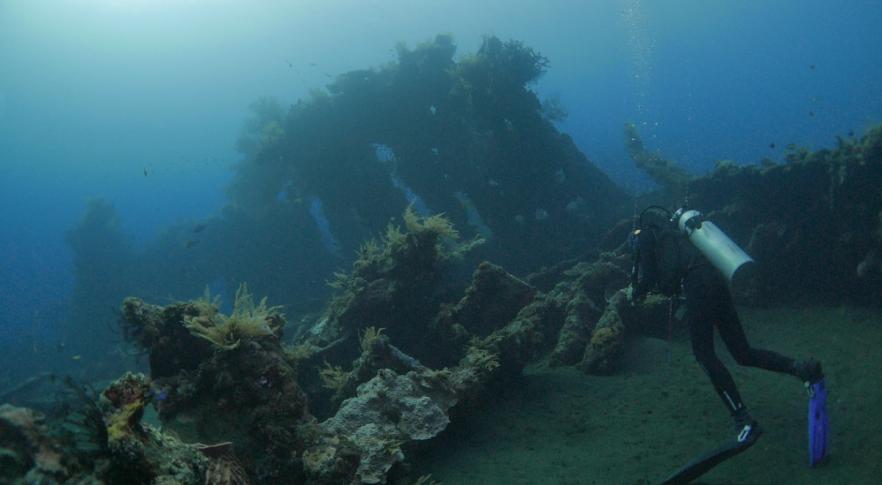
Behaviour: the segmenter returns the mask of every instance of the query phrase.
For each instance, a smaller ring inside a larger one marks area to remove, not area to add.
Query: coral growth
[[[140,422],[145,402],[149,400],[147,380],[141,374],[127,374],[106,388],[95,401],[93,396],[79,392],[79,399],[64,404],[68,412],[54,416],[44,416],[31,410],[4,405],[0,409],[0,483],[129,483],[133,484],[170,483],[193,485],[205,483],[205,469],[209,461],[193,448]],[[96,419],[78,421],[76,416],[84,412],[88,416],[93,416],[93,410],[99,414]],[[84,428],[102,427],[101,433]],[[77,406],[87,406],[87,411],[77,410]]]
[[[381,341],[381,339],[383,328],[367,327],[361,333],[359,342],[362,353],[371,352],[376,344]]]
[[[0,408],[0,482],[11,484],[16,477],[26,477],[33,483],[38,481],[53,482],[67,476],[70,459],[63,456],[61,447],[51,439],[43,416],[33,410],[2,404]]]
[[[109,447],[114,448],[129,440],[135,439],[142,433],[140,422],[144,412],[144,408],[148,404],[150,387],[145,377],[140,374],[127,373],[103,391],[101,401],[104,409]]]
[[[192,316],[188,315],[184,317],[184,325],[193,335],[207,340],[218,347],[227,350],[235,349],[244,340],[249,340],[261,337],[273,336],[281,328],[282,318],[280,306],[268,307],[264,297],[256,306],[244,282],[236,292],[234,307],[231,315],[226,316],[218,312],[219,299],[211,301],[208,294],[203,300],[197,300],[195,304],[204,306],[204,311]]]
[[[149,352],[154,386],[160,396],[155,402],[164,425],[185,440],[203,442],[232,442],[237,460],[251,477],[266,482],[299,475],[299,462],[289,460],[291,452],[303,448],[303,442],[296,430],[307,420],[306,399],[297,382],[297,371],[279,342],[285,318],[264,300],[255,305],[244,286],[237,294],[236,308],[231,316],[222,316],[208,299],[159,307],[146,304],[135,298],[126,299],[123,305],[124,327],[138,329],[136,342]],[[237,345],[228,345],[236,341],[223,340],[224,346],[192,333],[186,326],[198,322],[205,327],[235,324]],[[259,331],[240,331],[244,326],[268,329]],[[199,358],[175,358],[174,352]]]
[[[441,215],[421,217],[408,207],[403,214],[404,230],[390,223],[381,241],[371,241],[363,244],[350,273],[338,272],[337,279],[331,284],[339,291],[332,299],[310,338],[313,343],[321,347],[349,335],[354,335],[369,327],[381,328],[394,340],[421,345],[423,330],[431,320],[441,302],[442,282],[445,272],[460,255],[474,246],[476,242],[458,243],[458,233],[449,221]]]
[[[325,388],[334,391],[334,399],[338,399],[342,396],[349,381],[350,373],[345,371],[341,366],[336,366],[326,363],[324,368],[319,371],[319,374]]]
[[[787,151],[787,163],[781,165],[732,167],[692,181],[689,186],[690,202],[723,229],[757,261],[757,283],[762,290],[754,293],[753,302],[766,304],[775,301],[841,301],[844,294],[854,301],[869,302],[878,299],[876,288],[857,277],[855,268],[868,252],[880,246],[875,234],[882,205],[882,193],[879,189],[882,172],[879,149],[882,130],[881,126],[868,131],[859,141],[843,141],[834,149],[823,149],[813,152],[795,147]]]

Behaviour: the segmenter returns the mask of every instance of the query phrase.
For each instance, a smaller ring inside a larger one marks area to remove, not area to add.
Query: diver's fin
[[[828,433],[828,416],[826,410],[827,391],[825,385],[825,379],[812,383],[807,383],[810,396],[808,406],[808,427],[809,465],[814,466],[820,463],[826,457]]]
[[[746,450],[756,442],[762,433],[756,422],[745,425],[736,438],[727,441],[712,451],[704,453],[686,464],[665,480],[662,484],[687,484],[704,474],[714,467],[726,460]]]

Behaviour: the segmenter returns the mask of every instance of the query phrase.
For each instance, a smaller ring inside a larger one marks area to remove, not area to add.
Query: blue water
[[[545,54],[551,67],[534,87],[544,97],[557,97],[570,116],[558,125],[596,165],[629,190],[648,187],[624,154],[622,125],[635,121],[649,146],[697,173],[706,172],[718,158],[753,164],[765,157],[780,159],[787,143],[818,147],[834,145],[836,135],[857,134],[882,119],[882,4],[871,1],[623,1],[383,1],[232,2],[87,0],[65,1],[0,1],[0,334],[0,346],[52,341],[54,329],[63,322],[73,282],[70,256],[63,234],[79,219],[90,196],[112,201],[135,248],[150,242],[165,226],[186,219],[199,220],[219,212],[227,199],[224,190],[239,156],[234,147],[249,104],[260,96],[273,96],[289,104],[330,82],[338,73],[394,61],[397,41],[413,45],[442,33],[453,34],[460,56],[476,50],[484,34],[517,39]]]

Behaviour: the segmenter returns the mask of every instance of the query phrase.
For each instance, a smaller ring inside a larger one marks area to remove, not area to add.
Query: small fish
[[[289,67],[289,68],[293,69],[293,65],[290,61],[286,59],[285,62]]]
[[[58,342],[56,345],[56,350],[58,353],[62,353],[65,351],[66,345],[64,342]]]
[[[772,142],[768,145],[770,149],[775,149],[776,147],[776,146],[775,142]]]
[[[82,359],[82,356],[80,354],[76,354],[76,355],[71,356],[71,359],[75,361],[78,361]]]
[[[312,67],[318,66],[317,65],[317,63],[312,61],[308,62],[308,65]]]
[[[858,264],[856,271],[858,278],[862,279],[871,277],[880,273],[882,273],[882,263],[876,249],[871,249],[866,255],[863,261]]]
[[[198,224],[195,226],[194,227],[192,232],[195,233],[199,233],[203,231],[207,226],[207,224],[201,223],[203,224]]]
[[[198,244],[198,241],[196,240],[187,240],[184,245],[186,246],[184,247],[188,249]]]
[[[164,389],[155,387],[151,387],[149,393],[159,401],[165,401],[169,396],[168,391]]]
[[[812,70],[815,70],[816,67],[815,64],[810,64],[809,68]]]
[[[148,172],[146,168],[144,168],[143,173],[143,174],[146,178],[148,176]]]
[[[815,115],[814,111],[809,111],[809,113],[808,113],[810,117],[814,117]]]
[[[855,133],[854,134],[854,130],[849,130],[847,134],[850,137],[854,137]]]

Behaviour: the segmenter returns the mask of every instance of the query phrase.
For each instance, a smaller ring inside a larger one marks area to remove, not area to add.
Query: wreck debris
[[[391,223],[380,241],[370,240],[363,244],[349,273],[338,272],[336,280],[331,283],[338,291],[332,298],[324,313],[303,336],[305,342],[315,347],[326,349],[324,353],[342,351],[352,360],[360,353],[354,338],[367,327],[382,328],[385,335],[394,341],[406,344],[405,351],[415,355],[423,355],[422,347],[430,347],[434,345],[426,331],[442,300],[446,287],[443,279],[454,262],[481,241],[475,240],[464,243],[458,242],[458,233],[447,219],[440,215],[422,217],[415,214],[410,207],[404,211],[404,231]]]
[[[466,332],[470,335],[485,336],[511,320],[523,306],[530,302],[535,294],[535,290],[527,283],[515,277],[497,265],[484,261],[479,264],[473,275],[472,281],[461,300],[454,306],[449,306],[441,311],[439,320],[434,324],[437,329],[448,328],[443,332],[453,335]],[[455,326],[459,329],[450,329]]]
[[[564,319],[549,361],[551,365],[573,365],[579,361],[597,327],[598,320],[603,321],[601,315],[608,310],[612,302],[609,296],[627,284],[628,278],[622,267],[624,262],[615,258],[609,253],[605,253],[594,263],[581,262],[562,272],[562,280],[549,293],[558,295],[557,299],[565,303],[563,309]]]
[[[692,177],[683,169],[674,162],[663,158],[659,155],[648,151],[644,146],[641,138],[635,126],[629,122],[624,125],[625,145],[629,155],[635,163],[637,167],[649,175],[665,192],[664,198],[671,204],[681,203],[687,193],[687,186]]]
[[[882,130],[882,126],[869,130],[860,140],[842,139],[837,148],[812,151],[794,146],[788,147],[785,155],[786,163],[767,166],[726,166],[689,183],[690,204],[701,208],[737,242],[744,245],[757,263],[757,281],[762,290],[752,303],[765,304],[790,301],[841,301],[844,294],[854,301],[872,302],[878,298],[878,286],[869,284],[857,276],[855,269],[865,255],[881,245],[877,232],[880,226],[879,214],[882,209],[882,193],[879,188],[882,177]]]
[[[439,386],[426,375],[400,375],[388,369],[380,369],[374,378],[359,387],[356,397],[348,399],[334,416],[320,425],[324,432],[345,436],[360,453],[359,464],[354,476],[362,483],[383,483],[389,470],[394,464],[403,460],[402,445],[408,441],[430,439],[445,429],[449,421],[446,411],[455,401],[452,391]],[[435,399],[429,396],[429,390],[434,394]]]
[[[258,244],[226,269],[227,282],[243,274],[261,274],[255,263],[287,253],[320,254],[309,261],[337,260],[337,251],[317,252],[319,231],[307,230],[303,239],[283,239],[265,226],[296,219],[298,227],[309,228],[314,207],[325,207],[327,222],[348,251],[408,205],[446,211],[449,216],[422,216],[410,207],[403,210],[402,225],[389,224],[382,239],[361,244],[352,270],[333,281],[338,292],[320,317],[301,331],[292,347],[281,342],[285,316],[262,300],[256,304],[243,284],[237,293],[232,314],[224,315],[211,297],[161,307],[128,297],[122,307],[125,333],[149,354],[151,377],[128,373],[101,392],[96,451],[103,468],[91,470],[48,435],[40,415],[20,408],[0,407],[0,465],[34,482],[90,473],[112,482],[201,483],[273,483],[281,480],[320,483],[383,483],[413,445],[433,438],[493,381],[519,373],[525,364],[548,354],[550,365],[577,365],[588,373],[612,373],[631,332],[657,336],[675,323],[666,301],[651,296],[639,303],[628,298],[625,260],[618,247],[630,221],[618,223],[599,248],[611,252],[559,265],[559,260],[589,253],[603,231],[627,211],[623,193],[590,165],[569,138],[551,125],[554,109],[544,110],[528,86],[544,73],[548,60],[521,43],[488,37],[476,54],[455,62],[452,39],[441,36],[414,49],[399,48],[397,65],[343,74],[324,92],[287,110],[268,101],[257,103],[264,115],[241,140],[242,161],[231,191],[231,204],[207,232],[239,242],[255,228],[264,228]],[[879,191],[882,128],[873,129],[859,140],[839,138],[836,149],[814,151],[788,147],[783,165],[769,161],[752,168],[722,160],[711,175],[693,178],[674,163],[646,150],[633,125],[625,126],[630,157],[663,188],[651,196],[678,204],[686,195],[747,246],[765,270],[766,297],[776,301],[848,292],[866,301],[882,237],[882,195]],[[150,266],[125,243],[110,205],[93,202],[82,225],[67,236],[77,255],[79,299],[82,320],[107,299],[84,293],[96,235],[117,254],[95,274],[110,274]],[[453,222],[473,221],[505,266],[484,262],[478,265],[464,294],[444,279],[452,261],[473,245],[460,243]],[[195,245],[214,255],[229,255],[231,246],[192,236],[208,226],[189,224],[178,230],[177,253]],[[156,407],[169,434],[161,433],[141,421],[148,403]],[[556,263],[546,276],[522,279],[508,272]],[[289,277],[269,286],[278,294],[309,286]],[[335,395],[323,400],[310,381],[322,381]],[[171,437],[171,431],[185,439],[216,443],[188,446]],[[189,281],[174,287],[176,294],[188,294]],[[164,291],[171,278],[153,275]],[[106,285],[107,296],[129,286]],[[389,156],[377,157],[377,146],[386,146]],[[284,247],[264,253],[253,248]]]
[[[248,158],[240,164],[230,191],[232,203],[248,212],[261,213],[280,203],[275,194],[287,194],[286,200],[320,200],[328,225],[344,255],[352,252],[418,196],[432,212],[444,213],[460,227],[468,227],[469,212],[480,215],[486,234],[493,234],[487,245],[500,255],[499,264],[522,271],[534,269],[537,263],[551,263],[599,233],[581,225],[599,228],[625,215],[626,194],[617,187],[576,148],[570,137],[559,132],[531,86],[548,68],[548,60],[537,51],[517,41],[487,36],[478,51],[455,60],[456,45],[450,36],[442,35],[414,47],[398,46],[397,61],[378,68],[353,71],[338,76],[325,92],[318,92],[289,108],[257,106],[259,122],[249,126],[241,148]],[[466,194],[470,202],[466,208],[456,194]],[[581,201],[579,210],[567,209],[571,201]],[[381,160],[376,153],[377,145],[387,147]],[[530,248],[518,243],[524,240],[533,241]],[[584,217],[589,207],[592,218]],[[268,129],[274,136],[262,136]]]
[[[221,316],[215,303],[205,299],[161,307],[147,304],[136,298],[127,298],[123,304],[124,325],[150,355],[152,385],[163,397],[155,401],[161,420],[181,438],[191,442],[217,442],[230,441],[235,444],[235,456],[251,477],[268,482],[282,476],[297,477],[300,469],[298,462],[291,459],[291,453],[303,448],[297,429],[308,420],[305,396],[296,381],[297,374],[279,342],[284,324],[283,316],[263,302],[255,306],[243,288],[237,302],[239,314]],[[192,334],[186,327],[188,322],[201,321],[204,326],[233,321],[271,329],[267,332],[242,332],[236,335],[242,340],[236,345],[221,345]],[[175,352],[187,354],[188,358],[170,356]]]
[[[334,480],[342,473],[352,473],[359,483],[385,483],[387,475],[394,465],[405,460],[404,448],[411,442],[431,439],[446,428],[450,421],[449,414],[453,406],[478,394],[499,369],[498,358],[475,343],[456,367],[435,370],[420,366],[406,372],[397,372],[387,368],[378,369],[375,376],[359,386],[355,396],[344,401],[335,415],[320,424],[321,436],[318,443],[304,452],[304,466],[308,477],[319,483],[340,483]],[[390,348],[385,342],[379,341],[378,346]],[[414,360],[403,358],[412,365]]]
[[[462,246],[454,237],[457,233],[447,220],[405,213],[403,229],[392,227],[380,242],[365,243],[351,272],[338,278],[338,293],[321,316],[300,332],[293,346],[280,343],[285,316],[262,301],[256,305],[242,288],[232,316],[224,316],[211,298],[159,307],[131,297],[122,303],[125,333],[149,353],[152,379],[128,374],[102,392],[102,423],[106,423],[107,455],[114,476],[182,477],[183,484],[210,481],[237,483],[270,483],[284,477],[315,484],[387,482],[417,443],[433,439],[471,405],[482,401],[491,385],[519,373],[526,364],[548,354],[551,365],[575,365],[588,373],[614,373],[631,333],[667,337],[683,330],[667,300],[651,294],[639,302],[631,301],[627,288],[628,259],[622,247],[582,260],[558,264],[542,274],[522,279],[487,261],[477,265],[468,288],[456,299],[442,276]],[[829,241],[829,234],[809,235],[803,222],[784,216],[778,209],[761,211],[748,199],[725,193],[730,184],[752,184],[762,194],[790,176],[827,177],[800,197],[824,188],[826,197],[814,201],[810,209],[832,215],[849,208],[852,220],[865,222],[861,229],[837,233],[832,257],[845,258],[842,247],[866,247],[852,257],[867,259],[878,239],[880,203],[854,200],[843,187],[864,187],[855,174],[874,176],[875,165],[865,164],[856,144],[838,153],[801,155],[790,164],[751,169],[723,163],[712,175],[689,182],[693,197],[712,208],[712,217],[734,228],[735,237],[748,238],[756,258],[782,257],[809,241]],[[147,402],[155,404],[165,427],[188,441],[219,443],[211,446],[186,446],[139,421]],[[312,390],[310,379],[319,380],[321,366],[338,395],[324,403]],[[157,458],[159,450],[182,453],[177,470]],[[229,321],[238,319],[259,330],[230,329]],[[74,462],[62,460],[62,474],[76,470]]]
[[[0,481],[7,483],[128,483],[136,484],[167,483],[194,485],[202,484],[207,461],[203,456],[177,439],[140,422],[144,403],[150,398],[145,392],[148,383],[142,374],[128,374],[107,387],[100,395],[97,402],[79,402],[89,408],[84,411],[88,416],[80,422],[76,416],[82,412],[70,410],[57,416],[46,416],[28,409],[4,405],[0,407]],[[81,399],[92,400],[90,396],[82,395]]]
[[[236,458],[232,442],[227,441],[210,445],[206,445],[198,443],[192,446],[209,459],[209,463],[205,471],[204,483],[207,485],[248,485],[251,483],[246,472]]]

